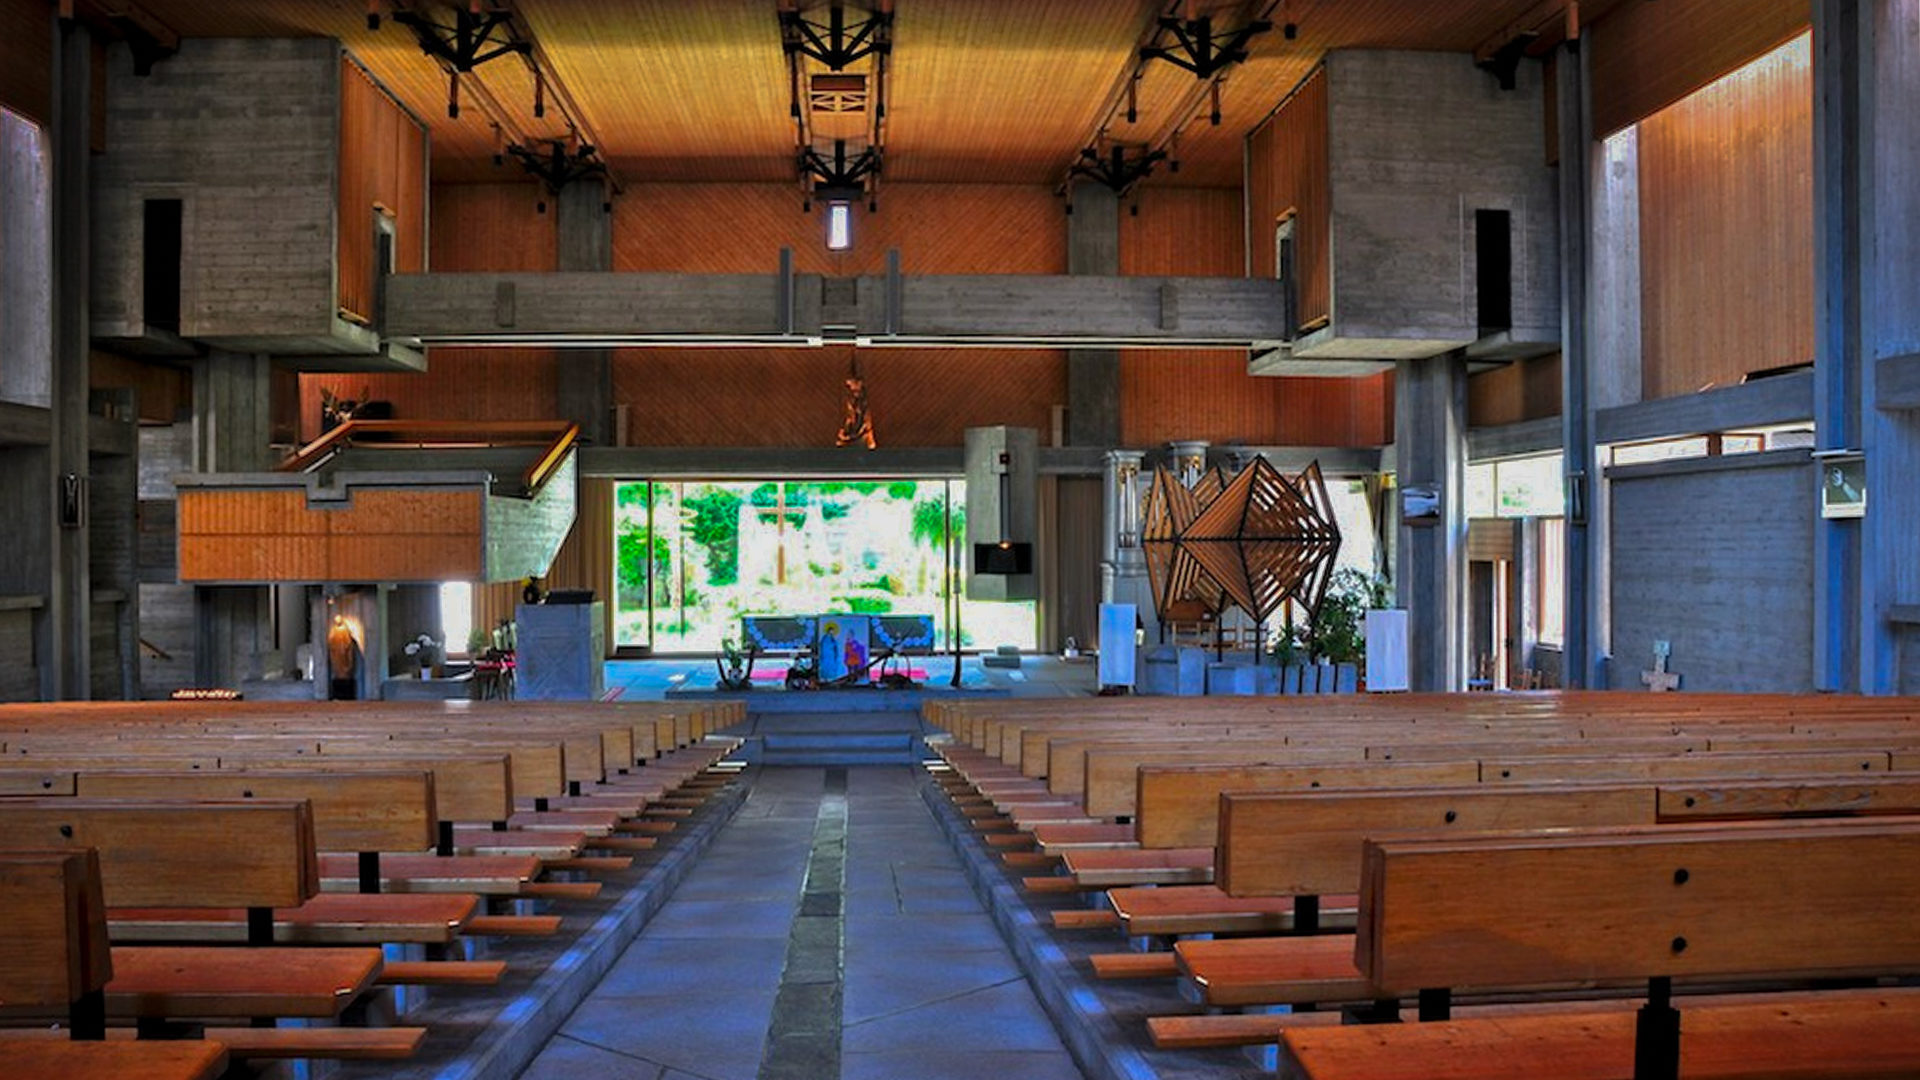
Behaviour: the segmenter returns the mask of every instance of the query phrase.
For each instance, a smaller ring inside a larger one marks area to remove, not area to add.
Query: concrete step
[[[801,732],[768,732],[757,741],[758,761],[768,765],[813,765],[914,764],[923,754],[911,732],[840,731],[817,731]]]
[[[763,749],[770,751],[805,751],[828,750],[903,751],[911,748],[915,735],[908,732],[840,731],[810,731],[806,732],[767,732],[761,738]]]

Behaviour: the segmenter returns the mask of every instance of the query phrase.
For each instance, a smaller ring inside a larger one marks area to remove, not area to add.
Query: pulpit
[[[517,607],[516,697],[523,700],[599,700],[604,692],[604,603],[572,603],[522,604]]]

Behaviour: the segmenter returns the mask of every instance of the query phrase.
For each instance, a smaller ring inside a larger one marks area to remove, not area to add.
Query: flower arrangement
[[[422,633],[404,646],[404,653],[418,665],[422,677],[445,660],[444,645],[429,634]]]

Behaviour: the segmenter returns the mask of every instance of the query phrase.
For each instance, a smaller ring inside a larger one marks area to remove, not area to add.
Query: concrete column
[[[1880,407],[1878,378],[1920,361],[1920,304],[1914,304],[1914,282],[1920,279],[1920,139],[1920,19],[1920,0],[1857,0],[1859,131],[1853,144],[1859,154],[1858,274],[1861,446],[1866,456],[1868,505],[1862,522],[1858,625],[1859,691],[1880,694],[1920,688],[1920,655],[1901,656],[1902,632],[1890,619],[1895,607],[1920,604],[1920,485],[1920,411]],[[1905,630],[1909,653],[1920,652],[1912,627]]]
[[[1119,349],[1076,349],[1068,351],[1068,396],[1067,439],[1068,445],[1114,447],[1121,441]],[[1078,185],[1072,191],[1072,212],[1068,217],[1068,273],[1073,274],[1116,275],[1120,273],[1119,244],[1120,198],[1104,185],[1089,182]]]
[[[597,179],[576,181],[566,186],[557,197],[557,269],[564,271],[609,271],[613,269],[610,197],[605,185]],[[578,424],[583,438],[596,445],[611,445],[613,436],[612,349],[570,349],[562,351],[557,398],[561,416]]]
[[[0,328],[0,400],[44,407],[51,401],[51,322],[53,314],[49,211],[49,166],[46,139],[31,122],[0,111],[0,190],[9,194],[0,204]]]
[[[54,506],[50,540],[53,556],[48,601],[49,657],[56,699],[83,699],[90,696],[91,582],[88,536],[84,518],[89,470],[88,421],[90,334],[88,307],[89,269],[89,169],[91,153],[91,39],[87,28],[75,18],[54,20],[52,235],[52,358],[50,388],[51,441],[48,497]]]
[[[270,445],[272,371],[269,357],[215,350],[195,364],[192,421],[192,466],[196,473],[268,471],[275,463]],[[243,680],[263,677],[269,669],[288,665],[274,639],[272,590],[264,586],[198,586],[194,587],[195,681],[201,687],[238,688]]]
[[[1443,357],[1399,363],[1396,369],[1396,456],[1400,488],[1430,486],[1439,493],[1440,517],[1400,524],[1395,576],[1399,602],[1408,609],[1410,685],[1414,691],[1464,691],[1467,670],[1465,581],[1466,561],[1465,465],[1466,461],[1466,366],[1463,354],[1455,353]]]
[[[1862,444],[1860,333],[1861,262],[1860,251],[1862,125],[1860,68],[1861,19],[1860,0],[1814,0],[1814,91],[1815,403],[1817,450],[1859,449]],[[1813,573],[1814,685],[1819,690],[1839,692],[1859,690],[1861,611],[1861,519],[1815,520]]]
[[[193,465],[196,472],[240,472],[268,470],[275,464],[271,448],[272,414],[272,364],[267,356],[214,351],[194,366]]]
[[[1563,442],[1568,506],[1566,520],[1565,683],[1569,688],[1605,686],[1599,643],[1606,636],[1600,599],[1605,593],[1602,560],[1605,533],[1595,527],[1593,513],[1600,483],[1592,432],[1594,366],[1589,357],[1589,240],[1593,221],[1590,212],[1593,147],[1588,103],[1585,54],[1576,38],[1564,46],[1556,67],[1559,144],[1561,319],[1563,379]]]

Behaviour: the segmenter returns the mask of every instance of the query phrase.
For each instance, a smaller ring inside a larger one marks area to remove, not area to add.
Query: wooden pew
[[[1920,819],[1721,824],[1476,837],[1371,841],[1366,845],[1362,919],[1354,951],[1367,980],[1381,995],[1419,995],[1432,1022],[1353,1034],[1332,1027],[1284,1034],[1285,1075],[1314,1078],[1440,1075],[1492,1079],[1566,1074],[1555,1064],[1590,1059],[1615,1076],[1675,1077],[1696,1036],[1719,1069],[1737,1055],[1737,1076],[1920,1074],[1920,993],[1878,991],[1844,1006],[1873,1023],[1849,1023],[1833,1010],[1770,1006],[1765,1001],[1687,1011],[1687,1037],[1671,996],[1674,979],[1763,985],[1780,981],[1908,975],[1920,970],[1920,923],[1911,917],[1912,897],[1920,894]],[[1452,991],[1470,988],[1563,987],[1622,980],[1645,982],[1648,1000],[1632,1023],[1574,1014],[1447,1020]]]
[[[547,935],[558,931],[558,916],[494,916],[479,914],[479,898],[473,894],[381,894],[383,851],[418,852],[430,846],[436,831],[433,774],[407,771],[367,772],[298,771],[291,767],[277,771],[220,771],[191,773],[91,770],[75,774],[80,797],[136,799],[307,799],[312,809],[317,845],[326,850],[356,854],[359,894],[323,893],[294,908],[274,911],[276,944],[394,944],[449,945],[461,934]],[[228,908],[199,907],[117,909],[110,915],[117,938],[153,942],[229,942],[246,940],[246,912]],[[460,985],[497,982],[503,963],[417,965],[412,972],[420,980],[457,980]]]
[[[16,1010],[53,1010],[68,1023],[66,1037],[0,1042],[0,1064],[9,1080],[112,1080],[134,1076],[159,1080],[213,1080],[226,1070],[227,1047],[216,1041],[145,1043],[105,1042],[104,988],[112,977],[98,859],[92,849],[0,850],[0,941],[0,1006]]]
[[[275,908],[296,908],[318,893],[318,872],[311,812],[308,803],[264,800],[189,803],[65,798],[0,800],[0,833],[14,842],[45,847],[95,848],[99,853],[103,899],[108,908],[198,906],[246,909],[248,947],[113,946],[110,954],[114,977],[104,986],[106,1015],[156,1027],[181,1018],[332,1019],[380,978],[381,950],[361,947],[272,948]],[[404,1040],[408,1054],[424,1035],[424,1028],[389,1028],[360,1042],[359,1029],[315,1028],[303,1047],[306,1056],[326,1056],[330,1051],[392,1053],[396,1037]],[[303,1034],[288,1029],[273,1036],[283,1051],[300,1042]]]
[[[1440,829],[1453,833],[1519,828],[1675,825],[1743,814],[1758,819],[1819,813],[1896,815],[1920,813],[1920,776],[1799,782],[1763,781],[1714,785],[1560,785],[1393,792],[1231,793],[1223,797],[1221,909],[1230,913],[1238,903],[1291,898],[1312,912],[1323,895],[1360,892],[1363,841]],[[1349,949],[1328,943],[1352,940],[1339,935],[1305,943],[1299,939],[1263,938],[1182,941],[1174,947],[1179,967],[1193,978],[1209,1004],[1232,1007],[1281,1003],[1305,1005],[1365,1001],[1369,988]],[[1226,1017],[1150,1019],[1149,1031],[1161,1045],[1184,1046],[1273,1041],[1284,1022],[1267,1017]],[[1197,932],[1205,918],[1195,915],[1184,932]],[[1117,907],[1132,903],[1131,897],[1115,897]]]

